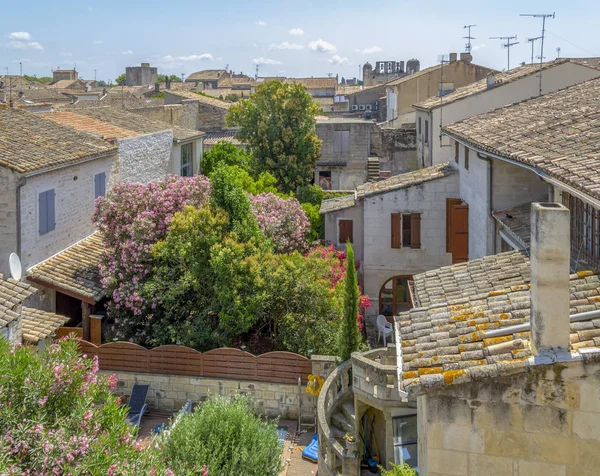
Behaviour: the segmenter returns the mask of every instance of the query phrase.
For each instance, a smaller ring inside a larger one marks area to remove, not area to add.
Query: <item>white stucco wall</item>
[[[361,271],[363,267],[364,255],[364,226],[363,201],[357,201],[356,205],[353,207],[324,215],[325,227],[325,241],[334,245],[339,250],[345,250],[346,246],[345,243],[339,243],[339,228],[338,223],[340,219],[349,219],[353,220],[353,248],[355,255],[355,259],[361,263]]]
[[[446,125],[517,102],[539,96],[539,74],[533,74],[510,83],[490,89],[443,106],[442,111],[442,124]],[[572,63],[565,63],[543,71],[543,95],[593,78],[600,77],[600,70]],[[431,136],[432,140],[430,150],[425,149],[425,166],[439,164],[454,159],[454,148],[447,136],[442,137],[442,147],[439,140],[440,127],[440,108],[433,110],[430,122]],[[421,115],[423,122],[427,113],[417,110],[417,118]],[[421,158],[421,152],[419,148],[419,158]]]
[[[111,178],[111,184],[117,182],[133,182],[146,183],[159,180],[168,176],[171,168],[171,156],[173,145],[173,138],[171,130],[158,133],[150,134],[119,140],[118,165],[115,176]]]
[[[104,171],[109,178],[115,159],[114,155],[83,163],[27,178],[27,182],[21,190],[21,258],[24,268],[30,267],[46,259],[89,235],[95,230],[91,220],[94,206],[94,175]],[[51,189],[55,189],[55,211],[56,225],[54,230],[43,235],[39,236],[39,226],[38,199],[39,193]],[[107,192],[112,182],[112,180],[107,180]]]
[[[372,304],[369,314],[378,313],[380,288],[390,278],[397,275],[412,275],[432,269],[451,264],[451,254],[446,252],[446,198],[459,198],[459,175],[455,174],[447,177],[408,188],[372,196],[365,198],[364,211],[365,234],[364,239],[364,263],[363,270],[365,291],[370,297]],[[404,248],[396,249],[391,248],[391,213],[421,213],[421,249]]]

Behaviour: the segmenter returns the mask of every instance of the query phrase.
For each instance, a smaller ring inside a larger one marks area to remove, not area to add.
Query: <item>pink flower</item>
[[[46,403],[49,397],[45,396],[38,400],[38,402],[39,406],[43,407]]]

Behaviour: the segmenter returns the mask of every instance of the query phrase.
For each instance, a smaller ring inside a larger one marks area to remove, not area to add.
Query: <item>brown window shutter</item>
[[[453,225],[452,244],[452,264],[469,261],[469,246],[468,214],[469,210],[467,204],[452,206],[452,221]]]
[[[411,223],[411,248],[416,249],[421,249],[421,242],[420,237],[421,239],[420,224],[421,220],[420,213],[413,213],[410,215]]]
[[[459,143],[457,142],[455,142],[455,162],[458,163],[459,163]]]
[[[391,213],[391,248],[395,248],[397,249],[401,248],[401,213]]]
[[[452,237],[453,233],[452,214],[452,207],[461,204],[462,200],[459,198],[447,198],[446,201],[446,252],[452,252]]]
[[[465,169],[469,170],[469,148],[465,147],[465,152],[464,163]]]
[[[353,244],[353,220],[349,220],[339,220],[339,243],[345,243],[349,240]]]

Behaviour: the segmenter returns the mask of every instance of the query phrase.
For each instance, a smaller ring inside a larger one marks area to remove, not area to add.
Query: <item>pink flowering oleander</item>
[[[298,200],[292,198],[285,200],[271,193],[265,193],[251,197],[251,210],[258,220],[259,226],[266,237],[272,240],[276,253],[289,253],[297,250],[302,252],[307,250],[306,236],[310,227],[310,223]]]

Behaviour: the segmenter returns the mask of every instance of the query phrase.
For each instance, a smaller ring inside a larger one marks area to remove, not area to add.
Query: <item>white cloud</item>
[[[213,60],[213,56],[209,53],[205,53],[200,55],[178,56],[176,57],[169,55],[163,57],[164,62],[165,61],[190,61],[209,60]]]
[[[259,65],[282,65],[283,63],[277,60],[267,58],[259,57],[260,58],[255,58],[253,59],[253,63]]]
[[[300,28],[294,28],[290,30],[289,29],[289,34],[293,36],[303,36],[305,31]]]
[[[472,46],[472,51],[476,51],[480,49],[486,48],[488,46],[485,44],[479,44],[481,45],[477,45],[473,47]]]
[[[14,49],[27,49],[42,50],[44,49],[42,45],[41,44],[37,42],[33,42],[13,40],[14,41],[10,41],[5,45],[8,47]]]
[[[321,39],[314,41],[310,42],[308,47],[313,51],[321,53],[334,53],[338,50],[335,46]]]
[[[267,25],[266,21],[260,20],[256,22],[257,25],[261,27],[263,27]]]
[[[331,59],[328,60],[329,63],[333,65],[341,65],[346,63],[349,61],[347,57],[342,57],[338,55],[334,55]]]
[[[71,53],[66,51],[62,51],[58,54],[61,56],[66,57],[71,57],[74,55]]]
[[[283,42],[279,44],[271,44],[268,48],[269,51],[272,51],[273,49],[286,50],[299,50],[303,49],[303,45],[298,44],[294,43],[290,43],[286,41]]]
[[[378,46],[372,46],[372,47],[361,49],[363,50],[358,49],[357,52],[364,55],[368,55],[380,52],[382,51],[382,48]]]
[[[93,43],[97,45],[98,45],[105,43],[101,40],[94,40]]]
[[[132,55],[134,54],[132,50],[125,50],[127,51],[122,51],[121,54],[126,55]]]
[[[22,41],[31,39],[31,35],[27,32],[13,32],[8,35],[8,39]]]

